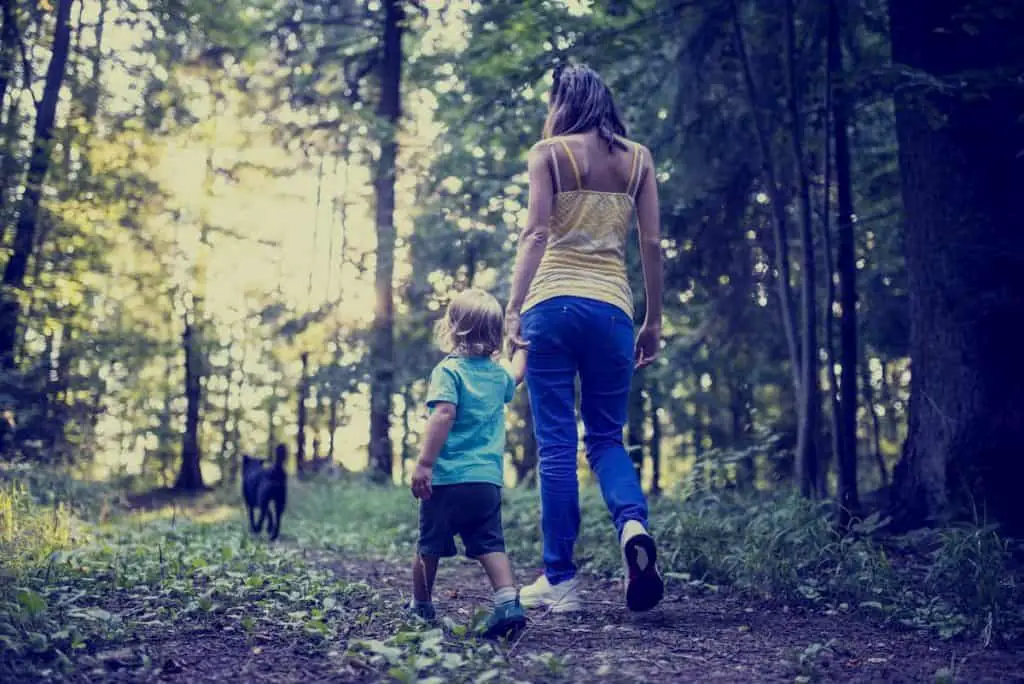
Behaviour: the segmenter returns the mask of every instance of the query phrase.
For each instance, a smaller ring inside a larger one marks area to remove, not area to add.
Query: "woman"
[[[580,524],[577,472],[577,428],[575,408],[575,379],[579,376],[587,456],[617,529],[626,567],[626,603],[631,610],[649,610],[661,600],[664,588],[657,566],[655,543],[647,531],[647,504],[622,438],[633,370],[649,365],[658,354],[662,311],[662,275],[657,187],[653,162],[648,149],[625,138],[626,132],[609,90],[594,71],[582,65],[556,69],[543,138],[529,153],[529,220],[520,239],[505,325],[511,348],[529,345],[527,379],[539,453],[544,575],[520,592],[525,607],[550,606],[556,613],[580,610],[573,550]],[[634,343],[632,297],[626,271],[626,247],[636,216],[638,224],[646,299],[646,318]]]

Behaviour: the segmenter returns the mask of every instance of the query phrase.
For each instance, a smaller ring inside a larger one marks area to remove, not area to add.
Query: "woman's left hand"
[[[507,353],[510,360],[517,349],[527,347],[527,343],[521,336],[521,329],[520,312],[516,309],[507,309],[505,316],[505,330]]]

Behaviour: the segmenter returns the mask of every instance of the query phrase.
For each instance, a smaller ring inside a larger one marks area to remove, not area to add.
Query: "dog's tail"
[[[287,448],[285,444],[279,443],[276,448],[275,453],[275,460],[274,469],[281,472],[284,472],[284,464],[288,454]]]

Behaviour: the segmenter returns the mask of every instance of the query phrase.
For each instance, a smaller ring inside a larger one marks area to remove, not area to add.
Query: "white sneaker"
[[[553,586],[549,582],[545,575],[541,575],[536,581],[531,584],[521,588],[519,595],[521,605],[526,608],[550,607],[552,613],[564,613],[581,611],[582,606],[579,594],[577,577]]]
[[[651,609],[662,600],[664,592],[664,584],[657,566],[657,550],[653,539],[639,521],[626,521],[621,538],[622,553],[626,570],[625,590],[627,607],[633,611],[646,611]]]

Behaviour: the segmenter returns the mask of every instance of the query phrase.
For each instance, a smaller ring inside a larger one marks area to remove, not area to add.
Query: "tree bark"
[[[18,48],[19,31],[16,22],[15,4],[12,0],[1,3],[0,16],[2,23],[0,27],[0,106],[4,102],[7,89],[9,84],[13,79]]]
[[[1022,66],[1021,37],[1024,33],[1024,5],[1010,0],[987,2],[965,19],[963,0],[891,0],[892,52],[896,65],[928,74],[927,85],[896,90],[896,123],[906,219],[906,259],[911,320],[910,344],[913,367],[908,436],[903,457],[894,475],[895,522],[904,527],[968,516],[1001,523],[1006,535],[1024,536],[1024,507],[1020,507],[1020,484],[1024,479],[1024,359],[1019,338],[1011,332],[1024,318],[1024,262],[1020,245],[1024,211],[1019,192],[1024,185],[1024,120],[1024,90],[1012,79]],[[930,85],[933,79],[950,79],[951,87],[940,90]]]
[[[627,450],[638,478],[642,483],[642,474],[644,458],[644,426],[645,416],[643,392],[644,388],[642,373],[637,373],[634,377],[630,388],[627,418]]]
[[[652,475],[650,489],[650,496],[658,496],[661,492],[661,451],[662,429],[659,413],[661,402],[661,397],[657,382],[651,384],[649,391],[649,405],[652,430],[650,449],[650,454],[652,465]]]
[[[799,426],[797,456],[797,471],[800,488],[805,497],[820,494],[821,475],[817,442],[820,425],[820,389],[818,379],[817,308],[815,273],[816,269],[809,182],[803,151],[803,122],[800,113],[802,104],[797,74],[794,0],[785,0],[786,22],[786,61],[788,100],[791,131],[790,137],[797,176],[802,249],[801,298],[803,336],[800,387],[800,400],[802,419]]]
[[[56,11],[56,26],[51,55],[45,79],[43,94],[38,106],[33,135],[32,149],[17,221],[12,253],[5,267],[2,283],[4,292],[0,296],[0,368],[14,368],[14,354],[21,315],[21,294],[29,261],[33,251],[44,182],[51,163],[51,145],[57,107],[68,60],[71,33],[70,16],[73,0],[59,0]]]
[[[378,480],[390,482],[393,477],[393,450],[390,435],[392,397],[394,386],[393,276],[396,235],[394,222],[396,165],[398,149],[397,134],[401,113],[400,95],[402,56],[402,37],[404,13],[401,0],[384,0],[385,20],[383,34],[383,56],[380,69],[380,96],[377,113],[380,130],[380,149],[375,176],[377,249],[375,278],[376,302],[370,353],[372,372],[369,456],[372,470]]]
[[[829,9],[828,53],[835,156],[838,210],[838,263],[840,298],[841,376],[838,423],[840,439],[837,453],[839,521],[844,527],[848,522],[849,516],[856,515],[859,508],[857,446],[857,382],[858,344],[856,298],[856,266],[851,161],[848,130],[850,109],[845,84],[841,38],[841,19],[838,0],[830,0]]]
[[[296,435],[296,471],[301,474],[305,467],[306,444],[307,401],[309,392],[308,373],[308,352],[302,352],[301,357],[301,376],[298,389],[297,422]]]
[[[201,452],[199,443],[200,411],[202,400],[201,368],[202,362],[197,337],[195,333],[196,321],[186,313],[184,331],[182,337],[183,348],[185,356],[185,376],[186,422],[182,445],[181,465],[175,486],[176,490],[197,491],[205,488],[200,467]]]

